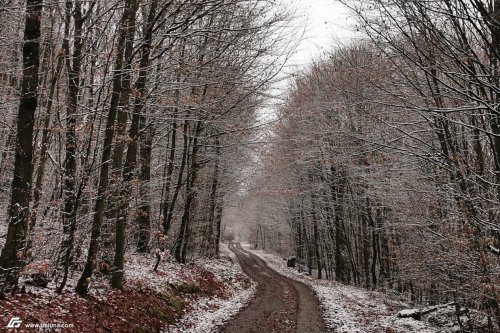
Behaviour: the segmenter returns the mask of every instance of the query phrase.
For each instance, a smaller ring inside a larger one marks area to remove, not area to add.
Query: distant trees
[[[260,219],[259,224],[273,225],[269,220],[279,203],[280,218],[290,226],[297,256],[319,276],[373,288],[389,288],[408,293],[414,301],[433,303],[452,299],[490,313],[490,330],[500,323],[498,256],[495,251],[500,245],[498,156],[498,26],[499,4],[495,1],[444,1],[343,1],[359,19],[358,28],[366,32],[368,40],[352,46],[337,49],[297,76],[286,102],[279,111],[280,120],[274,131],[277,143],[268,147],[262,166],[262,179],[255,182],[267,189],[267,199],[257,200],[268,221]],[[276,237],[276,232],[268,227],[267,234]],[[272,198],[272,208],[264,202]],[[256,234],[261,234],[262,227],[254,229]]]
[[[75,290],[85,296],[96,275],[108,276],[113,287],[122,288],[126,278],[125,265],[127,251],[137,250],[147,254],[151,249],[172,250],[177,261],[184,262],[196,255],[217,256],[225,196],[229,196],[239,188],[231,165],[247,158],[237,147],[249,137],[264,92],[283,60],[279,37],[289,18],[268,0],[159,1],[56,1],[28,1],[22,59],[16,55],[17,42],[8,26],[21,25],[22,13],[18,6],[13,4],[0,9],[0,78],[0,94],[6,117],[2,123],[2,182],[6,182],[10,163],[14,162],[12,193],[5,191],[0,194],[3,201],[11,196],[5,244],[1,254],[0,291],[15,290],[19,276],[28,277],[24,265],[46,259],[51,263],[49,279],[54,279],[61,293],[69,280],[79,277]],[[10,102],[21,88],[19,112]],[[14,161],[8,157],[13,146],[16,150]],[[22,61],[24,70],[22,74],[15,71]],[[11,128],[11,119],[16,121],[17,128]]]
[[[382,120],[386,115],[375,115],[376,104],[370,101],[372,85],[385,79],[389,73],[373,48],[360,46],[334,52],[328,60],[313,66],[310,71],[297,80],[288,100],[280,111],[281,120],[275,130],[279,141],[287,144],[271,145],[266,155],[265,176],[271,178],[266,180],[275,196],[282,195],[283,212],[293,233],[296,256],[308,265],[309,272],[316,268],[318,276],[375,288],[391,279],[391,266],[390,239],[385,233],[384,221],[392,214],[389,208],[384,206],[385,195],[382,190],[375,187],[377,169],[388,160],[399,162],[399,158],[383,147],[384,141],[390,142],[394,138],[381,136],[385,129],[381,122],[374,121],[380,116]],[[276,194],[273,185],[279,189]]]

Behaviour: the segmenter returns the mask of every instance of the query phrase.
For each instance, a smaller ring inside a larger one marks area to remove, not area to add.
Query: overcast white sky
[[[294,54],[288,59],[287,64],[282,72],[278,76],[278,80],[273,86],[269,92],[272,95],[276,96],[276,99],[269,99],[269,103],[263,109],[257,121],[265,123],[275,120],[274,108],[279,105],[286,93],[288,87],[290,82],[290,74],[296,73],[307,68],[308,65],[323,54],[332,51],[336,45],[348,43],[357,37],[354,27],[354,21],[349,12],[345,7],[336,0],[278,0],[280,4],[292,12],[295,17],[290,24],[290,32],[287,37],[292,44],[300,40],[299,44]]]
[[[297,9],[298,24],[304,26],[305,30],[305,37],[299,46],[298,50],[291,60],[291,64],[301,67],[305,66],[324,52],[328,52],[339,42],[347,42],[351,39],[356,38],[353,27],[354,23],[346,8],[335,0],[282,0],[283,5]]]

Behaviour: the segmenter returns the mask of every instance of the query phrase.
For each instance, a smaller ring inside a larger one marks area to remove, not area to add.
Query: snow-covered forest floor
[[[177,333],[199,333],[214,332],[220,326],[237,314],[250,300],[256,291],[256,284],[250,280],[241,270],[238,260],[233,252],[229,250],[227,244],[221,244],[221,260],[210,260],[201,262],[202,267],[214,273],[220,281],[224,281],[224,286],[228,297],[202,298],[192,305],[192,313],[196,315],[187,315],[182,318],[180,322],[169,328],[168,332]]]
[[[327,326],[339,333],[413,333],[417,332],[422,333],[453,332],[453,327],[436,328],[428,322],[416,320],[412,318],[397,318],[397,312],[408,307],[404,302],[392,299],[381,292],[374,292],[352,286],[347,286],[333,281],[319,280],[305,274],[301,274],[297,270],[287,267],[286,260],[276,255],[267,253],[261,250],[255,250],[250,244],[244,244],[243,247],[265,260],[271,268],[290,278],[297,280],[309,285],[316,293],[320,301]]]
[[[0,301],[0,321],[6,325],[13,317],[19,317],[23,323],[17,332],[30,332],[34,330],[26,324],[46,323],[74,325],[70,332],[187,332],[215,332],[216,328],[236,314],[252,296],[255,291],[255,284],[243,273],[233,253],[223,244],[221,248],[221,258],[216,260],[198,260],[193,263],[185,265],[162,261],[156,273],[152,269],[155,260],[153,256],[129,255],[127,263],[127,282],[124,291],[111,289],[105,278],[93,280],[90,294],[84,298],[80,297],[73,291],[77,276],[70,280],[62,295],[55,292],[56,284],[52,281],[45,287],[33,286],[30,271],[26,271],[21,281],[22,292],[9,296]],[[37,266],[30,268],[38,271],[43,268]]]

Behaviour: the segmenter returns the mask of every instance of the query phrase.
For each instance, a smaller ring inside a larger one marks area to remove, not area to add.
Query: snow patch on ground
[[[253,297],[256,291],[256,283],[249,280],[242,271],[238,261],[233,252],[229,250],[227,244],[221,244],[221,259],[217,260],[200,260],[195,263],[212,273],[229,288],[227,298],[217,297],[209,299],[205,298],[198,300],[180,322],[173,327],[169,327],[165,332],[172,333],[195,333],[218,332],[218,328],[237,314]]]
[[[246,305],[256,292],[256,284],[243,273],[235,256],[223,243],[220,259],[202,259],[186,264],[171,263],[166,255],[162,260],[157,271],[153,270],[156,260],[155,254],[145,254],[126,253],[125,287],[123,291],[114,289],[109,286],[109,278],[96,269],[90,281],[89,297],[83,298],[73,292],[81,272],[71,271],[63,294],[55,292],[61,282],[61,276],[52,279],[53,268],[48,261],[36,261],[25,267],[20,277],[21,292],[14,295],[8,295],[5,300],[0,301],[0,325],[6,325],[13,316],[20,317],[23,322],[70,323],[75,325],[74,332],[111,331],[115,332],[152,331],[162,327],[164,332],[206,332],[210,333],[217,332],[218,328],[237,313]]]
[[[275,255],[259,250],[252,249],[250,244],[242,244],[244,249],[255,254],[267,262],[269,266],[283,275],[311,286],[319,298],[323,311],[323,315],[328,328],[333,330],[337,333],[378,333],[382,332],[395,333],[438,333],[438,329],[431,327],[428,323],[410,318],[397,318],[397,310],[406,305],[389,299],[383,294],[379,292],[371,292],[361,288],[341,284],[334,281],[319,280],[298,272],[294,269],[286,267],[286,260]]]
[[[126,279],[130,281],[141,281],[142,285],[158,292],[163,292],[164,286],[170,284],[176,285],[195,281],[197,277],[194,271],[190,269],[185,269],[185,265],[173,262],[162,260],[158,271],[153,271],[153,269],[156,259],[153,255],[147,256],[135,254],[127,255],[126,268]]]

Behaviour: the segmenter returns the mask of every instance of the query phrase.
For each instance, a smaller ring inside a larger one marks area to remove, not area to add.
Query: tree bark
[[[195,187],[196,184],[199,166],[197,159],[198,151],[199,147],[198,140],[201,130],[202,123],[199,119],[196,124],[196,128],[194,132],[193,146],[192,151],[190,168],[187,179],[186,198],[184,209],[179,232],[175,245],[175,258],[177,262],[184,263],[186,262],[186,256],[188,243],[190,234],[189,227],[190,227],[191,211],[193,205],[196,199],[197,191]],[[186,137],[189,134],[185,133]]]
[[[215,254],[216,258],[218,258],[220,253],[219,246],[221,239],[221,227],[223,211],[223,206],[224,202],[221,198],[216,209],[215,222],[215,238],[214,242],[215,250]]]
[[[51,81],[47,103],[46,112],[42,124],[43,128],[40,146],[40,153],[33,192],[33,205],[30,222],[29,230],[30,234],[34,229],[36,225],[37,215],[37,211],[41,200],[43,180],[45,173],[45,166],[47,159],[47,154],[49,146],[50,133],[49,129],[56,85],[58,81],[63,64],[63,57],[61,54],[58,58],[54,74]]]
[[[101,159],[99,182],[93,217],[91,237],[86,263],[84,269],[76,287],[76,291],[81,295],[87,294],[91,277],[97,261],[97,255],[99,251],[99,240],[101,233],[101,229],[106,201],[106,194],[108,187],[110,162],[112,150],[112,143],[115,135],[114,128],[120,96],[121,88],[121,80],[123,73],[123,65],[128,23],[130,19],[132,8],[132,0],[127,0],[125,4],[120,24],[120,31],[117,46],[117,51],[114,69],[112,94],[110,107],[108,113],[105,130],[105,136],[103,144],[103,151]]]
[[[317,275],[318,279],[322,279],[322,262],[320,246],[319,228],[318,223],[319,223],[317,215],[317,210],[316,195],[312,194],[311,197],[312,204],[312,208],[311,213],[313,221],[313,226],[314,248],[314,254],[316,261],[317,271],[318,269]]]
[[[142,114],[141,125],[140,156],[140,183],[139,188],[140,204],[136,216],[136,223],[139,228],[138,247],[138,251],[143,253],[148,251],[148,246],[150,238],[151,222],[150,215],[151,217],[151,208],[149,191],[151,191],[149,187],[151,175],[151,162],[153,137],[155,129],[152,125],[146,125],[146,117]]]
[[[162,224],[164,236],[167,236],[171,226],[172,220],[172,210],[175,204],[175,203],[179,189],[179,181],[177,183],[171,202],[169,202],[172,185],[172,176],[174,168],[176,144],[177,144],[177,114],[179,110],[178,107],[180,103],[180,91],[178,88],[175,92],[175,105],[172,117],[172,130],[169,155],[168,161],[167,172],[165,182],[166,183],[165,200],[163,212],[163,219]],[[184,59],[184,53],[185,45],[183,40],[180,51],[180,63],[176,77],[177,84],[180,84],[181,80],[181,76]],[[182,180],[182,174],[185,163],[185,157],[184,155],[186,147],[184,144],[183,153],[179,176],[178,180]],[[187,129],[186,126],[183,130]]]
[[[12,183],[12,190],[8,214],[9,218],[7,236],[5,245],[0,256],[0,293],[17,288],[19,272],[24,265],[24,260],[29,218],[29,205],[31,198],[33,166],[33,140],[35,111],[37,107],[37,90],[39,78],[38,72],[40,64],[40,45],[42,5],[42,0],[27,0],[24,33],[23,57],[22,93],[18,110],[14,170],[14,177]]]
[[[166,223],[167,227],[171,225],[173,217],[173,214],[180,189],[181,189],[183,181],[183,175],[186,164],[186,161],[189,148],[189,142],[187,133],[188,129],[189,119],[185,119],[183,126],[183,152],[179,169],[177,181],[172,198],[168,204],[167,202],[164,204],[168,205],[168,209]],[[186,116],[189,117],[189,114]]]
[[[136,21],[136,15],[139,5],[138,1],[132,1],[131,6],[131,11],[127,26],[124,57],[125,65],[123,69],[119,104],[116,125],[116,140],[114,149],[112,170],[113,192],[114,197],[110,219],[116,219],[115,230],[115,247],[111,280],[111,287],[121,289],[123,288],[124,266],[124,260],[126,237],[126,223],[129,191],[127,187],[129,186],[127,178],[131,176],[135,162],[135,155],[132,155],[133,151],[130,152],[128,163],[123,169],[123,158],[126,143],[124,139],[127,125],[127,113],[131,90],[131,78],[130,74],[132,67],[132,57],[135,31]],[[132,124],[135,126],[131,129],[134,133],[138,131],[138,124]],[[135,140],[132,138],[131,143]]]
[[[152,131],[147,131],[145,118],[143,114],[144,110],[144,103],[146,99],[146,87],[148,70],[150,63],[150,56],[152,44],[153,31],[158,1],[152,1],[145,27],[140,64],[139,76],[135,85],[136,95],[134,105],[134,112],[129,134],[129,143],[123,175],[124,183],[126,184],[127,196],[130,191],[130,187],[128,184],[133,178],[136,167],[139,134],[139,130],[142,121],[142,130],[148,132],[142,134],[145,139],[145,146],[150,147],[146,151],[141,149],[141,161],[142,169],[147,172],[141,175],[141,187],[140,191],[141,197],[141,205],[138,212],[145,215],[138,218],[140,223],[137,245],[138,252],[145,253],[148,251],[148,247],[150,235],[150,215],[149,200],[142,200],[148,198],[146,191],[149,184],[152,137]],[[147,205],[143,205],[144,201],[147,201]],[[143,185],[142,181],[146,182]]]
[[[65,38],[63,42],[63,49],[65,53],[68,78],[68,105],[66,109],[67,122],[66,127],[66,153],[64,165],[64,189],[63,193],[64,201],[64,209],[62,213],[63,229],[64,234],[59,255],[58,264],[62,266],[64,272],[63,279],[57,291],[60,293],[64,289],[67,279],[69,271],[69,267],[72,261],[72,252],[74,245],[74,234],[76,229],[77,207],[76,179],[77,173],[76,152],[77,148],[76,125],[76,116],[78,105],[78,98],[80,87],[80,78],[83,42],[83,24],[85,20],[83,16],[80,1],[75,1],[73,9],[72,1],[66,1],[66,17]],[[71,22],[71,15],[73,15],[74,21],[74,34],[73,53],[70,58],[69,35],[69,30]]]
[[[209,252],[214,254],[217,258],[220,239],[220,221],[216,217],[218,208],[217,201],[217,192],[218,188],[219,176],[220,142],[217,135],[215,142],[215,162],[211,188],[209,202],[209,216],[208,220],[209,226],[209,238],[210,242],[209,248]]]

